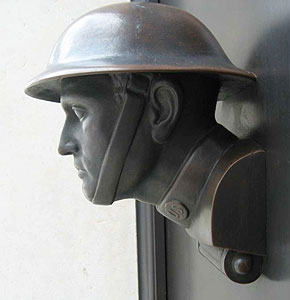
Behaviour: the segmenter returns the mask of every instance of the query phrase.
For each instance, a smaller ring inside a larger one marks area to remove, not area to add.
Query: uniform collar
[[[156,207],[159,212],[169,219],[185,228],[189,227],[195,214],[203,189],[209,179],[210,179],[211,173],[224,153],[230,148],[237,138],[222,126],[218,124],[212,128],[207,135],[198,140],[192,148],[189,154],[185,160],[161,201]]]

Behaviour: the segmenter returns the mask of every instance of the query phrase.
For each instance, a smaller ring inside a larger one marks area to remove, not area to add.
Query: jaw
[[[160,203],[174,179],[183,166],[184,162],[197,141],[201,138],[206,136],[211,129],[216,125],[216,122],[198,122],[189,127],[187,123],[182,125],[181,121],[176,131],[172,136],[165,144],[159,145],[150,142],[150,137],[146,138],[145,130],[136,137],[128,155],[121,177],[117,195],[118,200],[129,198],[133,198],[149,204],[157,205]],[[180,134],[178,128],[182,128],[183,135]]]
[[[82,191],[85,197],[88,201],[93,202],[93,198],[95,193],[95,185],[96,187],[95,183],[93,186],[90,182],[89,183],[87,179],[83,179],[82,186]]]

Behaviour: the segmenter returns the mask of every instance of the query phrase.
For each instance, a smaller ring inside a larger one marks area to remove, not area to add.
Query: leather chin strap
[[[94,204],[111,205],[114,201],[120,178],[128,152],[130,148],[140,121],[142,115],[145,102],[146,101],[144,89],[138,89],[138,84],[136,85],[132,81],[132,76],[131,74],[124,92],[123,105],[117,121],[114,128],[102,165],[96,188],[95,194],[92,201]]]

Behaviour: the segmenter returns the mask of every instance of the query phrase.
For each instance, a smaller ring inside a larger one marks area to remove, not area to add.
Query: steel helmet
[[[194,72],[210,74],[219,74],[222,81],[225,74],[237,78],[244,78],[255,79],[255,75],[238,68],[232,64],[217,41],[209,30],[197,19],[189,13],[173,7],[160,4],[142,2],[144,3],[123,3],[102,7],[86,14],[74,22],[62,35],[54,47],[46,70],[27,84],[25,91],[30,96],[41,99],[53,101],[60,101],[60,82],[62,78],[77,76],[123,72]]]

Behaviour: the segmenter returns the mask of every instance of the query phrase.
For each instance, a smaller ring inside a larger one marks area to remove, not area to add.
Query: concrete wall
[[[1,93],[0,110],[1,153],[0,158],[0,254],[0,299],[11,300],[15,299],[22,300],[38,299],[45,300],[90,300],[137,299],[137,271],[135,218],[134,201],[130,200],[122,201],[109,207],[94,206],[84,199],[81,190],[81,183],[73,166],[72,157],[60,157],[56,151],[64,118],[64,114],[59,105],[42,101],[37,101],[24,95],[23,90],[25,83],[44,69],[53,45],[60,34],[71,22],[84,13],[102,5],[113,3],[114,1],[40,0],[0,0],[0,36],[1,40],[0,53],[0,89]]]

